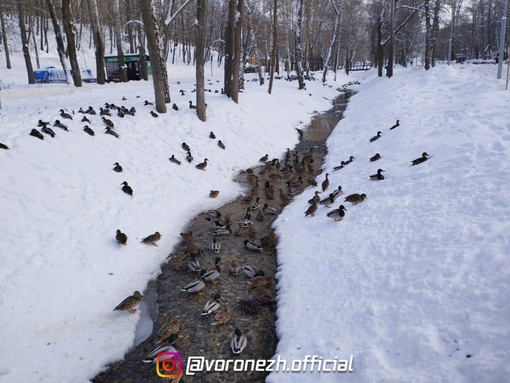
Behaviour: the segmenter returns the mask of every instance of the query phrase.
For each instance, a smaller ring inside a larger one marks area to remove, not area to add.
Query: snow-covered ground
[[[326,218],[327,207],[320,207],[315,217],[305,217],[306,203],[316,189],[311,188],[286,207],[275,225],[280,238],[278,246],[278,355],[289,361],[314,354],[325,359],[353,359],[353,373],[286,373],[269,375],[269,382],[505,382],[510,374],[509,356],[510,332],[509,260],[510,168],[509,94],[492,65],[441,66],[426,72],[419,68],[398,69],[392,79],[376,78],[374,71],[348,77],[341,73],[332,88],[309,82],[306,92],[298,91],[296,82],[276,81],[273,96],[255,82],[248,82],[238,105],[215,93],[207,93],[208,120],[203,124],[187,106],[192,99],[194,67],[169,67],[172,99],[181,109],[153,118],[143,100],[154,101],[151,82],[103,85],[85,84],[82,89],[63,85],[22,85],[27,79],[19,56],[13,70],[0,69],[3,80],[0,139],[10,150],[0,150],[0,208],[2,212],[0,247],[3,262],[0,271],[0,382],[87,382],[109,362],[121,359],[132,344],[139,315],[112,311],[115,306],[135,290],[143,291],[148,280],[155,278],[189,218],[202,211],[222,205],[244,191],[231,179],[242,169],[256,165],[261,155],[278,156],[298,141],[295,127],[304,128],[315,110],[327,110],[338,86],[353,80],[363,82],[329,141],[325,170],[330,173],[330,190],[341,184],[346,194],[366,193],[369,199],[356,206],[344,203],[348,211],[341,223]],[[96,110],[106,102],[138,109],[135,117],[112,117],[120,139],[103,134],[104,125],[98,116],[89,116],[95,137],[83,133],[82,114],[75,113],[67,132],[55,127],[56,137],[41,141],[28,135],[39,119],[54,122],[62,108],[72,111],[93,106]],[[140,244],[140,239],[159,230],[163,236],[157,247]],[[221,89],[222,70],[215,67],[206,88]],[[127,247],[119,246],[114,239],[117,228],[129,235]],[[385,169],[385,180],[374,183],[367,178],[379,168]],[[189,145],[195,160],[192,165],[185,162],[182,141]],[[211,130],[227,145],[224,152],[208,137]],[[418,166],[409,166],[424,150],[432,157]],[[333,172],[333,168],[352,155],[357,159],[343,169]],[[132,199],[120,190],[124,180],[135,190]],[[193,167],[205,158],[211,160],[205,173]],[[173,154],[184,163],[179,167],[167,159]],[[114,161],[125,167],[121,174],[112,171]],[[207,198],[211,189],[221,190],[217,199]],[[368,141],[379,129],[383,134],[377,142]],[[382,157],[377,163],[367,160],[378,151]],[[400,118],[400,127],[388,130]]]

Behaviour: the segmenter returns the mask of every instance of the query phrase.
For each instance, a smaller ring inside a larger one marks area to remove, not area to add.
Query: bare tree
[[[323,80],[322,78],[323,83],[326,82],[326,78],[329,67],[329,63],[332,58],[332,53],[337,39],[339,23],[340,23],[341,13],[339,6],[335,2],[335,0],[331,0],[331,4],[336,16],[335,15],[334,27],[331,42],[329,46],[327,55],[324,63]]]
[[[67,40],[67,50],[69,57],[71,68],[71,72],[73,79],[74,84],[77,88],[82,86],[82,82],[80,70],[77,59],[76,51],[75,36],[71,22],[70,0],[62,0],[62,15],[64,30],[66,34]]]
[[[121,27],[122,29],[120,18],[120,9],[119,0],[113,0],[114,23],[115,35],[117,50],[117,54],[119,62],[120,70],[120,82],[128,82],[127,70],[122,45],[122,38]]]
[[[233,85],[233,70],[234,44],[235,39],[234,39],[236,16],[236,0],[228,0],[228,18],[227,25],[225,31],[225,53],[224,76],[224,90],[227,97],[232,97]]]
[[[60,27],[58,23],[53,5],[52,0],[46,0],[46,4],[51,18],[55,35],[57,46],[57,51],[65,77],[67,83],[69,83],[68,72],[66,60],[65,55],[65,50],[61,32]]]
[[[95,48],[96,65],[97,79],[97,84],[104,84],[106,79],[105,78],[104,48],[104,44],[102,36],[97,0],[88,0],[88,3],[90,11],[90,15],[92,31]]]
[[[237,0],[236,15],[235,25],[234,32],[234,54],[232,58],[232,81],[231,96],[233,101],[238,103],[239,91],[243,86],[241,82],[241,70],[244,70],[244,62],[242,67],[241,64],[243,56],[242,51],[242,24],[244,13],[244,0]]]
[[[0,18],[1,28],[2,38],[5,54],[6,61],[6,65],[7,69],[11,69],[11,63],[10,59],[8,43],[5,25],[4,13],[2,1],[0,1]]]
[[[302,59],[301,34],[301,29],[303,10],[303,0],[296,0],[296,13],[294,34],[295,44],[294,43],[295,51],[295,62],[298,81],[300,90],[305,88],[303,76]]]
[[[274,75],[276,63],[276,58],[277,36],[277,11],[278,7],[277,0],[274,0],[273,13],[272,35],[273,39],[273,44],[271,52],[270,65],[270,78],[268,92],[270,95],[272,91]]]
[[[197,0],[197,21],[195,25],[196,56],[196,96],[197,116],[202,121],[206,121],[205,91],[204,63],[205,61],[205,30],[206,32],[205,24],[206,0]]]
[[[29,47],[29,41],[27,36],[27,32],[24,17],[23,0],[17,0],[17,4],[19,20],[19,25],[21,36],[22,44],[22,48],[26,66],[28,78],[28,84],[35,84],[35,80],[33,70],[33,68],[30,56]]]

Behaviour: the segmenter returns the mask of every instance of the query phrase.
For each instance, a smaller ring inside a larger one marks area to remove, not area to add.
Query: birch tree
[[[329,67],[329,63],[332,58],[333,49],[337,40],[339,26],[341,15],[340,8],[335,2],[335,0],[331,0],[331,4],[333,9],[335,13],[335,18],[332,37],[331,42],[329,46],[326,58],[324,62],[324,68],[322,81],[326,83],[326,78]]]
[[[204,63],[205,59],[205,33],[206,29],[205,24],[206,0],[197,0],[197,20],[195,24],[196,57],[196,96],[197,116],[202,121],[206,121],[205,91]]]
[[[268,92],[270,95],[272,91],[274,75],[276,63],[276,54],[278,41],[277,40],[277,11],[278,7],[277,0],[274,0],[273,9],[273,17],[272,30],[273,44],[271,52],[270,61],[270,79],[268,88]]]
[[[56,16],[52,1],[50,0],[46,0],[46,4],[51,18],[55,35],[57,46],[57,51],[61,64],[63,70],[65,75],[66,83],[69,83],[69,75],[66,61],[64,45],[60,28]]]
[[[122,29],[120,18],[120,9],[119,0],[113,0],[114,15],[114,23],[115,35],[117,50],[117,54],[119,62],[120,70],[120,82],[128,82],[127,70],[122,45],[122,38],[121,27]]]
[[[0,1],[0,19],[2,38],[4,49],[6,61],[6,65],[7,69],[11,69],[11,63],[10,59],[8,43],[5,24],[4,13],[2,1]]]
[[[104,52],[104,44],[101,31],[101,24],[99,18],[99,14],[98,9],[97,0],[88,0],[88,2],[90,13],[91,26],[95,48],[96,67],[97,77],[97,84],[105,84],[105,75]]]
[[[295,43],[294,47],[295,53],[295,63],[298,81],[299,86],[298,89],[300,90],[305,88],[303,76],[302,59],[301,33],[301,29],[303,10],[303,0],[296,0],[296,13],[295,22],[294,37]]]

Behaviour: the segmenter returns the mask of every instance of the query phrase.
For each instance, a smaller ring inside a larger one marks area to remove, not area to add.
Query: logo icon
[[[182,358],[180,354],[176,352],[162,352],[157,355],[155,362],[156,364],[156,371],[158,376],[164,378],[175,378],[179,377],[182,373]]]

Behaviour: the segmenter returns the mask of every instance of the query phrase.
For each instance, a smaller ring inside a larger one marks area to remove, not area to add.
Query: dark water
[[[264,221],[255,218],[262,207],[252,212],[251,224],[240,233],[233,233],[242,221],[243,213],[255,200],[248,203],[243,197],[219,208],[222,222],[230,214],[233,234],[216,236],[221,248],[219,254],[215,254],[208,248],[212,241],[214,228],[207,219],[209,215],[205,213],[199,215],[190,222],[187,229],[193,232],[194,244],[204,252],[196,257],[205,269],[214,269],[214,258],[220,256],[221,275],[216,284],[206,281],[206,287],[201,291],[202,295],[182,292],[180,288],[192,280],[195,274],[188,269],[187,245],[184,241],[173,249],[171,260],[162,267],[162,272],[155,282],[157,300],[149,305],[153,311],[154,327],[152,334],[125,356],[125,360],[110,366],[108,370],[94,378],[93,382],[124,383],[161,382],[162,378],[157,375],[155,365],[141,362],[155,347],[156,335],[161,326],[171,318],[176,318],[180,326],[174,347],[181,355],[185,370],[189,356],[200,356],[209,361],[221,359],[268,360],[274,355],[277,342],[275,331],[276,303],[269,301],[276,296],[276,253],[274,244],[265,244],[262,251],[254,251],[244,248],[245,239],[261,240],[272,234],[271,226],[276,216],[262,213]],[[313,147],[313,161],[300,173],[296,171],[288,177],[276,178],[281,174],[278,169],[261,166],[253,169],[253,175],[249,177],[249,170],[240,173],[237,181],[245,184],[248,192],[253,188],[254,182],[249,180],[256,174],[260,188],[252,195],[260,197],[261,206],[266,202],[280,211],[285,204],[278,198],[278,191],[281,187],[285,196],[287,183],[301,176],[306,184],[295,188],[295,194],[299,194],[307,185],[307,179],[313,179],[319,174],[326,151],[325,141],[340,119],[351,93],[342,93],[333,101],[333,109],[315,116],[296,147],[290,151],[292,164],[292,153],[299,153],[299,159]],[[263,382],[266,372],[233,371],[233,363],[228,371],[218,372],[197,372],[192,376],[183,375],[180,382]],[[236,261],[239,265],[248,264],[265,271],[267,286],[260,290],[255,290],[253,285],[249,285],[250,279],[242,272],[236,276],[229,273],[232,261]],[[215,326],[211,325],[214,315],[201,316],[203,305],[216,293],[221,294],[220,310],[228,312],[232,317],[227,323]],[[247,337],[248,345],[240,355],[233,355],[229,344],[237,327]],[[267,180],[275,187],[274,199],[269,199],[264,187]],[[284,158],[279,160],[283,169]]]

